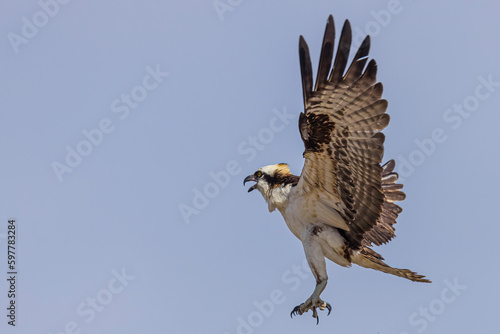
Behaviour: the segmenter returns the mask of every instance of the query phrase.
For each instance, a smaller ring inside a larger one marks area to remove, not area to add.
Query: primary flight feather
[[[299,116],[299,131],[305,147],[304,155],[305,163],[300,177],[291,174],[287,164],[279,164],[262,167],[243,181],[256,181],[248,192],[258,188],[268,205],[269,211],[279,210],[292,233],[302,241],[307,261],[316,280],[316,286],[311,296],[303,303],[293,309],[291,314],[302,314],[311,309],[315,318],[319,319],[316,308],[331,311],[331,306],[319,298],[327,283],[326,258],[342,266],[349,266],[353,263],[418,282],[431,282],[424,277],[407,269],[392,268],[383,261],[383,257],[369,247],[389,242],[395,235],[393,226],[402,209],[393,202],[405,200],[401,184],[397,184],[398,176],[394,171],[395,163],[393,159],[381,166],[385,137],[381,131],[389,124],[389,116],[386,112],[388,102],[381,98],[383,89],[382,84],[376,81],[377,64],[373,59],[367,63],[370,44],[369,35],[365,38],[348,67],[352,35],[349,21],[344,22],[334,61],[335,28],[331,14],[327,23],[321,51],[316,81],[313,88],[313,72],[307,44],[301,35],[299,41],[299,53],[305,111]]]

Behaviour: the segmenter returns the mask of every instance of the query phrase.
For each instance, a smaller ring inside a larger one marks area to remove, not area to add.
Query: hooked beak
[[[244,186],[246,182],[251,181],[257,182],[257,180],[254,175],[251,175],[247,176],[244,180],[244,184],[243,182]],[[255,189],[257,188],[257,184],[255,184],[247,190],[249,191],[247,192],[250,192]]]

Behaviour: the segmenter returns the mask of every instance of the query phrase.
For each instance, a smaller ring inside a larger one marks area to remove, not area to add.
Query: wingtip
[[[327,21],[325,32],[325,36],[333,34],[333,39],[335,36],[335,26],[334,21],[332,16],[330,15]]]
[[[312,74],[312,67],[310,59],[309,50],[306,42],[302,35],[299,38],[299,57],[301,74],[302,80],[303,92],[304,106],[307,107],[307,100],[309,95],[312,90],[312,81],[313,83]]]
[[[376,81],[377,69],[377,63],[374,59],[370,59],[370,60],[367,65],[363,74],[363,77],[374,82]]]
[[[349,20],[347,19],[344,21],[343,30],[346,29],[350,31],[351,31],[351,25]]]
[[[299,38],[299,49],[309,48],[308,47],[304,37],[302,36],[304,35],[300,35]]]
[[[368,54],[370,49],[371,43],[371,39],[370,35],[367,35],[364,39],[359,48],[360,49],[364,49],[366,54]]]
[[[334,24],[334,21],[333,16],[331,13],[328,17],[327,22],[327,24]]]

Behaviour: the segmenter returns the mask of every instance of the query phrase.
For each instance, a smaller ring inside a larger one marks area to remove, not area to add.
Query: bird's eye
[[[255,173],[256,178],[257,177],[261,177],[262,176],[262,172],[258,171]]]

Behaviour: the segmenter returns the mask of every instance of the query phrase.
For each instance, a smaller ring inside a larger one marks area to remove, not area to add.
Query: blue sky
[[[23,1],[0,3],[1,41],[0,118],[2,173],[0,184],[0,325],[2,332],[15,332],[7,323],[7,220],[17,220],[17,331],[23,333],[307,333],[472,333],[480,323],[483,332],[494,332],[499,303],[496,239],[500,231],[495,212],[498,196],[500,74],[497,5],[490,1],[435,2],[431,1],[246,1],[242,0],[200,1]],[[269,213],[262,197],[242,186],[242,178],[264,165],[287,162],[295,174],[301,174],[303,146],[297,128],[298,115],[303,108],[297,45],[300,34],[306,37],[315,69],[328,14],[334,15],[337,30],[349,18],[357,43],[368,33],[372,38],[370,57],[377,60],[392,123],[386,129],[385,160],[396,158],[407,195],[397,226],[397,239],[377,249],[394,267],[409,268],[433,279],[433,285],[418,284],[360,267],[347,269],[328,263],[329,283],[322,297],[334,307],[329,318],[322,314],[319,327],[309,314],[290,320],[290,311],[310,295],[316,283],[305,266],[302,245],[288,230],[279,212]]]

